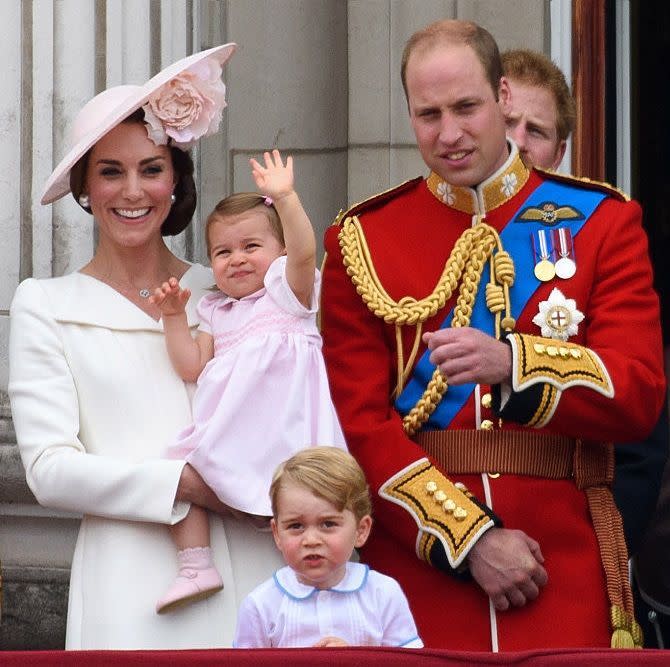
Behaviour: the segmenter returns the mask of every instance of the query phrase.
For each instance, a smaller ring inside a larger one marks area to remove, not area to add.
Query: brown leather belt
[[[524,475],[554,479],[574,478],[576,486],[581,489],[611,484],[614,473],[614,455],[612,445],[607,443],[577,440],[568,437],[525,430],[518,431],[508,430],[438,430],[419,432],[413,439],[447,472],[453,474],[476,474],[484,472]]]

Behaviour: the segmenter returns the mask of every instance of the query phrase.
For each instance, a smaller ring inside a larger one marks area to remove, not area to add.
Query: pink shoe
[[[223,589],[223,581],[212,560],[210,547],[197,547],[182,550],[177,553],[179,569],[176,579],[161,599],[157,603],[155,611],[159,614],[167,613],[192,602],[204,599]]]

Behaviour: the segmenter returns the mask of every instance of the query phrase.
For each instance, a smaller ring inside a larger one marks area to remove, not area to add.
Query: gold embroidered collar
[[[426,181],[429,189],[435,197],[443,203],[465,213],[484,215],[489,211],[498,207],[516,195],[527,182],[530,172],[521,160],[518,150],[514,142],[509,141],[510,154],[507,160],[498,171],[475,188],[451,185],[435,172],[431,172]]]

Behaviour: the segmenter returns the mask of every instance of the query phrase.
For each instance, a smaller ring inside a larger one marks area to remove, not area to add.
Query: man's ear
[[[498,91],[498,102],[500,105],[504,114],[509,113],[511,100],[511,91],[507,77],[502,76],[500,80]]]
[[[558,145],[556,151],[554,162],[551,167],[554,170],[556,170],[562,161],[566,151],[567,145],[567,140],[561,140]]]

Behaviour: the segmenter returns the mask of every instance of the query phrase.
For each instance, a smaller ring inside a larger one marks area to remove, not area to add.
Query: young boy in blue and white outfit
[[[395,580],[350,559],[355,548],[361,547],[367,539],[372,525],[370,496],[364,474],[356,461],[345,451],[332,447],[313,447],[299,452],[279,466],[273,478],[270,494],[273,513],[272,528],[275,541],[287,564],[247,596],[240,607],[234,647],[249,648],[367,645],[420,648],[424,645],[419,637],[406,597]]]

